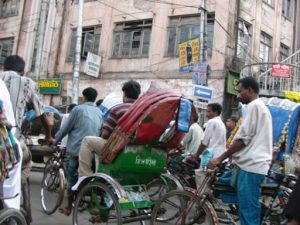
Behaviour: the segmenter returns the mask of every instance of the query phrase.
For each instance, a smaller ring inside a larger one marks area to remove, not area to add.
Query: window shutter
[[[83,40],[84,42],[82,54],[81,54],[83,58],[86,58],[88,53],[89,52],[93,52],[94,48],[94,35],[90,33],[85,33],[84,40]]]
[[[94,37],[94,41],[93,52],[94,54],[98,55],[99,51],[100,39],[101,31],[101,27],[95,27]]]
[[[68,62],[73,62],[75,57],[76,40],[76,32],[74,29],[72,32],[70,46],[67,59]]]
[[[168,36],[169,34],[168,40],[168,44],[167,55],[174,55],[176,54],[175,49],[176,51],[176,28],[170,28],[168,34],[169,32]]]
[[[132,32],[127,32],[123,34],[122,49],[121,55],[126,56],[128,56],[130,52],[130,45]]]
[[[113,50],[113,54],[111,55],[115,56],[118,56],[119,54],[120,44],[121,34],[117,33],[118,34],[114,34],[114,39]]]
[[[143,42],[142,51],[142,55],[148,55],[149,53],[150,44],[151,34],[151,30],[144,30]]]

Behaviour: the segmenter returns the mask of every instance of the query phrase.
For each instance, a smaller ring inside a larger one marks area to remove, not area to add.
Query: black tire
[[[8,208],[10,209],[2,209],[0,212],[0,224],[3,225],[15,224],[18,225],[27,225],[27,223],[24,217],[21,212],[15,209]]]
[[[54,213],[61,204],[63,200],[65,188],[65,179],[64,172],[62,168],[57,169],[57,167],[53,166],[48,166],[44,173],[43,180],[42,179],[40,198],[41,196],[41,205],[44,212],[49,215]]]
[[[166,224],[167,220],[167,224],[178,225],[189,225],[197,223],[197,224],[206,223],[204,224],[214,225],[218,223],[217,217],[215,212],[212,206],[209,201],[200,201],[199,197],[196,197],[192,192],[186,191],[175,190],[168,193],[159,200],[153,209],[150,223],[151,225]]]
[[[92,182],[84,186],[77,196],[74,208],[73,215],[73,225],[94,224],[92,223],[101,224],[109,224],[122,225],[122,215],[120,205],[116,196],[112,190],[105,184],[98,182]],[[99,219],[103,220],[95,222],[95,220]]]
[[[152,202],[157,202],[163,196],[167,193],[173,190],[177,190],[177,186],[174,181],[170,180],[171,179],[164,180],[160,177],[161,178],[156,178],[154,179],[146,185],[146,189],[149,196]]]

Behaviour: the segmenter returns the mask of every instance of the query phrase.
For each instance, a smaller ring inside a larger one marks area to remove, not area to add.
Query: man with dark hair
[[[251,77],[245,77],[238,81],[238,98],[243,104],[247,104],[247,111],[235,136],[233,142],[228,149],[228,150],[218,157],[211,160],[208,165],[208,168],[213,168],[224,160],[232,156],[232,159],[236,167],[233,172],[234,175],[231,183],[235,183],[237,192],[237,196],[241,225],[256,225],[260,224],[260,204],[259,200],[261,193],[261,184],[263,181],[269,170],[272,158],[273,142],[272,120],[270,112],[266,106],[258,97],[259,89],[259,85],[255,79]]]
[[[100,111],[96,106],[94,102],[97,96],[97,91],[93,88],[90,87],[83,90],[82,95],[83,95],[84,103],[73,108],[69,116],[55,136],[56,140],[54,144],[59,141],[68,134],[67,147],[68,158],[67,165],[68,203],[66,207],[60,208],[60,212],[66,215],[70,215],[72,209],[72,205],[74,194],[70,188],[77,182],[78,174],[77,176],[78,164],[78,157],[81,143],[84,137],[89,136],[99,136],[102,122],[102,115]]]
[[[11,55],[7,57],[4,62],[4,71],[14,71],[22,75],[24,74],[25,62],[20,56],[16,55]]]
[[[37,86],[35,82],[31,79],[24,76],[25,61],[21,57],[17,55],[11,55],[6,58],[4,62],[4,72],[0,72],[0,77],[5,83],[9,92],[13,108],[14,115],[16,123],[16,131],[14,128],[15,135],[20,141],[21,147],[23,152],[22,171],[22,191],[24,199],[30,199],[29,188],[29,176],[32,165],[31,156],[30,150],[27,147],[21,135],[21,127],[25,111],[25,110],[30,109],[34,109],[36,114],[40,119],[45,130],[45,135],[47,140],[53,141],[51,134],[51,127],[47,118],[46,114],[44,112],[43,105],[38,95]],[[31,221],[31,212],[29,201],[24,201],[24,207],[27,212],[27,221]]]
[[[133,103],[139,96],[141,91],[140,88],[140,84],[135,81],[131,80],[123,84],[122,88],[123,94],[123,104],[120,104],[112,108],[108,117],[106,121],[103,125],[102,132],[102,137],[85,137],[82,142],[79,155],[79,176],[86,176],[94,174],[91,168],[91,163],[94,152],[99,156],[101,155],[101,152],[107,140],[110,136],[114,129],[117,125],[118,120],[120,119]]]
[[[193,156],[193,157],[196,161],[206,148],[212,150],[213,156],[214,157],[218,157],[225,151],[226,147],[226,129],[224,124],[220,117],[221,112],[222,110],[222,106],[218,103],[212,103],[207,105],[207,116],[209,119],[206,125],[206,127],[203,135],[203,139],[197,151]]]

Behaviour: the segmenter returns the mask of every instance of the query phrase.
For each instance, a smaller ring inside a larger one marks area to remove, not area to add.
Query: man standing
[[[135,81],[131,80],[124,83],[122,88],[123,94],[123,104],[118,105],[112,108],[106,122],[104,123],[102,133],[102,137],[85,137],[82,142],[80,150],[79,161],[79,176],[86,176],[94,174],[91,168],[91,163],[94,152],[99,156],[101,155],[101,152],[106,142],[113,130],[117,125],[118,120],[119,120],[138,97],[141,91],[140,84]]]
[[[69,116],[63,125],[60,129],[55,136],[55,143],[62,140],[68,134],[67,147],[68,158],[67,167],[68,202],[66,207],[60,208],[60,212],[68,216],[71,213],[74,194],[70,188],[77,182],[78,158],[80,147],[82,141],[85,136],[99,136],[102,122],[102,115],[100,111],[96,106],[95,102],[97,95],[97,91],[93,88],[90,87],[83,90],[82,95],[83,95],[84,103],[73,108]]]
[[[242,122],[236,135],[233,142],[226,152],[225,152],[217,158],[211,159],[208,165],[208,168],[213,168],[227,158],[232,156],[233,161],[237,168],[236,185],[241,225],[260,225],[260,204],[259,200],[261,193],[261,184],[263,181],[269,170],[272,158],[272,121],[270,112],[263,102],[258,98],[259,90],[259,85],[253,77],[245,77],[238,81],[238,98],[242,103],[247,104],[247,111],[243,118]]]
[[[197,151],[202,139],[203,134],[203,130],[202,129],[198,123],[198,115],[196,114],[195,118],[194,116],[194,121],[192,125],[190,126],[189,131],[185,136],[182,141],[182,145],[184,146],[186,150],[185,153],[195,154]]]
[[[8,208],[11,208],[20,209],[21,185],[21,167],[22,155],[22,151],[17,140],[14,140],[17,142],[20,158],[19,157],[19,162],[15,165],[13,169],[9,171],[8,176],[3,182],[0,182],[1,188],[1,194],[5,197],[17,196],[15,198],[11,199],[5,199],[4,202],[4,206]],[[0,101],[2,101],[3,105],[3,109],[8,121],[9,121],[11,125],[15,126],[15,120],[12,107],[9,93],[4,82],[0,79]],[[2,189],[3,186],[3,191]]]
[[[212,150],[213,158],[218,157],[223,154],[226,148],[226,129],[224,124],[220,117],[221,112],[222,110],[222,106],[218,103],[212,103],[207,105],[207,116],[209,119],[206,125],[205,131],[204,132],[203,139],[197,151],[192,157],[193,157],[196,161],[206,148],[208,148]]]
[[[29,174],[31,169],[32,163],[31,158],[31,154],[24,141],[21,137],[21,129],[24,113],[28,106],[34,109],[36,113],[37,117],[39,117],[45,129],[45,135],[47,140],[53,141],[51,134],[51,130],[50,126],[43,109],[43,105],[39,98],[36,83],[31,79],[24,76],[25,62],[20,56],[16,55],[11,55],[6,58],[4,62],[4,72],[0,72],[0,77],[5,83],[9,92],[12,104],[17,130],[16,128],[15,135],[17,139],[19,139],[23,153],[22,169],[22,173],[21,177],[22,181],[22,191],[24,203],[24,208],[27,213],[27,221],[31,221],[30,191],[29,188]],[[8,191],[12,187],[7,186]]]

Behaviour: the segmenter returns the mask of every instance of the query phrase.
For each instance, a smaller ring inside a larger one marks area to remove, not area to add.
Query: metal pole
[[[37,42],[37,49],[35,63],[35,68],[34,75],[36,80],[39,80],[40,76],[42,60],[43,46],[44,42],[46,19],[46,14],[48,2],[48,0],[42,0],[41,3],[41,7],[40,5],[41,11],[40,16],[38,33]]]
[[[205,39],[204,41],[205,33],[204,35],[205,31],[205,0],[199,0],[201,1],[200,6],[200,54],[199,58],[200,62],[203,62],[205,60],[204,57],[205,53],[204,55],[205,48],[204,50]]]
[[[75,55],[75,59],[73,69],[72,89],[72,103],[74,103],[78,104],[78,103],[79,82],[80,64],[81,52],[82,26],[83,14],[83,10],[84,0],[79,0],[78,9],[78,24],[76,34],[76,42]]]

